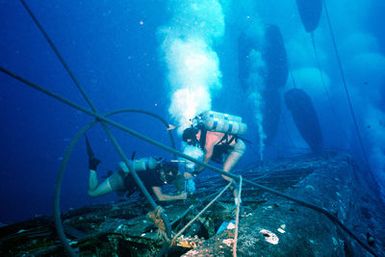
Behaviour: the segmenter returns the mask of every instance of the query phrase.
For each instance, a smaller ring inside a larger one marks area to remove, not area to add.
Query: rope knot
[[[165,215],[164,210],[162,207],[158,206],[155,210],[151,211],[147,214],[148,218],[152,220],[152,221],[159,230],[158,233],[159,231],[160,236],[165,237],[166,241],[168,239],[166,231],[166,227],[164,221],[162,217],[162,215]]]

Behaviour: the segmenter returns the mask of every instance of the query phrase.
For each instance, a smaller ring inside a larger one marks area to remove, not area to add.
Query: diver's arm
[[[206,164],[208,163],[211,158],[213,154],[213,149],[210,149],[212,150],[206,152],[203,162]],[[203,171],[205,168],[204,166],[198,165],[196,171],[195,169],[194,174],[197,174]]]
[[[206,144],[205,149],[205,154],[203,162],[206,164],[209,162],[213,154],[215,144],[209,143],[211,144]],[[193,171],[194,175],[200,174],[198,173],[202,172],[205,168],[205,167],[198,164],[197,165],[197,166],[194,172]]]
[[[206,135],[205,152],[204,163],[207,164],[213,155],[215,146],[220,142],[223,137],[224,134],[223,133],[215,132],[208,131]]]
[[[204,163],[207,164],[211,158],[213,154],[214,149],[214,145],[212,144],[213,145],[206,146],[206,151],[204,159]]]
[[[159,201],[170,201],[179,200],[183,200],[187,198],[187,194],[184,192],[180,194],[176,195],[172,195],[166,194],[163,193],[161,187],[155,186],[156,187],[152,187],[152,189],[155,195]]]

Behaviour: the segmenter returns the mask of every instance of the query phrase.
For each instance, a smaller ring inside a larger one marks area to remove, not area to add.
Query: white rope
[[[239,176],[239,189],[238,194],[236,197],[236,202],[237,206],[236,211],[236,218],[235,231],[233,249],[233,257],[237,257],[237,246],[239,227],[239,218],[241,203],[242,182],[242,176]]]
[[[172,244],[174,244],[176,239],[194,222],[196,220],[214,203],[231,185],[232,183],[231,181],[213,200],[204,208],[191,220],[173,237]]]

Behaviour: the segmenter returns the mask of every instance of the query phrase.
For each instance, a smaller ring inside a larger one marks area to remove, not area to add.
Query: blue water
[[[98,110],[103,113],[124,108],[143,109],[157,114],[177,124],[169,111],[171,96],[175,90],[170,81],[170,69],[166,63],[161,45],[166,38],[160,34],[161,27],[174,26],[173,17],[179,17],[176,11],[191,10],[172,1],[143,1],[139,0],[123,1],[39,1],[31,0],[28,4],[53,41]],[[237,74],[237,36],[250,17],[257,17],[257,25],[271,23],[280,26],[288,53],[289,67],[299,87],[304,89],[313,100],[323,133],[325,148],[347,150],[365,167],[365,162],[352,121],[333,49],[325,15],[322,15],[315,37],[323,70],[327,76],[327,90],[320,85],[319,73],[307,68],[317,68],[309,35],[304,31],[295,6],[295,1],[282,0],[271,3],[264,1],[246,1],[240,7],[232,8],[231,1],[221,1],[225,30],[221,36],[208,40],[211,49],[217,54],[221,73],[221,89],[212,90],[212,109],[242,116],[249,126],[249,131],[246,137],[252,141],[238,168],[255,163],[260,159],[258,142],[257,123],[252,113],[247,94],[240,85]],[[0,205],[0,222],[7,224],[37,216],[51,214],[56,175],[66,147],[78,129],[92,120],[89,116],[62,104],[28,87],[0,72]],[[348,0],[328,5],[355,112],[372,171],[385,189],[385,132],[385,37],[383,30],[385,5],[381,0],[359,1],[352,7]],[[26,11],[18,1],[0,0],[0,66],[8,69],[25,78],[88,108],[86,103]],[[91,199],[87,194],[88,172],[83,139],[74,151],[65,176],[62,191],[62,209],[77,208],[85,205],[115,200],[114,195]],[[265,159],[309,152],[308,147],[298,132],[286,107],[282,101],[282,113],[277,134],[272,144],[264,146]],[[119,158],[102,129],[98,127],[88,133],[95,151],[102,160],[99,175],[104,176],[107,170],[116,168]],[[167,134],[161,124],[142,115],[128,114],[115,117],[118,121],[144,134],[168,144]],[[156,155],[170,158],[170,154],[119,131],[112,129],[129,157],[134,150],[139,156]],[[281,94],[294,86],[290,77],[285,87],[280,90]],[[179,138],[176,132],[177,146],[181,146]],[[181,18],[188,19],[190,14]]]

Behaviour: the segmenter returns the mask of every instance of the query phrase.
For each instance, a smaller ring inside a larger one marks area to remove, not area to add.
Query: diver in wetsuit
[[[185,192],[176,195],[172,195],[163,193],[161,187],[168,183],[172,183],[177,178],[178,172],[178,164],[158,158],[158,159],[150,157],[131,161],[130,167],[134,167],[137,174],[149,192],[154,194],[159,201],[185,200],[187,196]],[[89,179],[88,194],[93,197],[100,196],[112,192],[124,192],[133,193],[136,189],[136,184],[130,173],[130,170],[124,162],[120,162],[120,169],[116,171],[105,180],[99,184],[96,170],[101,161],[95,157],[86,136],[86,141],[89,164]]]
[[[239,136],[245,133],[247,129],[247,125],[243,123],[241,117],[213,111],[205,111],[192,119],[192,126],[183,131],[182,139],[190,146],[192,146],[202,150],[204,155],[203,162],[207,164],[210,160],[223,164],[223,172],[230,172],[238,162],[243,155],[246,149],[246,145]],[[198,174],[205,168],[199,165],[194,167],[193,172],[185,172],[184,177],[189,179]],[[236,205],[238,200],[238,191],[237,186],[234,182],[232,187]],[[221,175],[225,180],[233,182],[233,179],[225,175]]]
[[[219,163],[223,163],[223,170],[226,172],[230,172],[245,152],[246,146],[244,142],[240,138],[235,135],[220,132],[210,131],[202,127],[198,126],[199,127],[191,127],[184,130],[182,137],[183,141],[190,145],[198,147],[204,152],[204,158],[203,162],[207,163],[211,160]],[[205,168],[200,166],[196,168],[192,175],[195,175],[201,172]],[[233,180],[226,176],[223,176],[225,180],[230,181]]]

